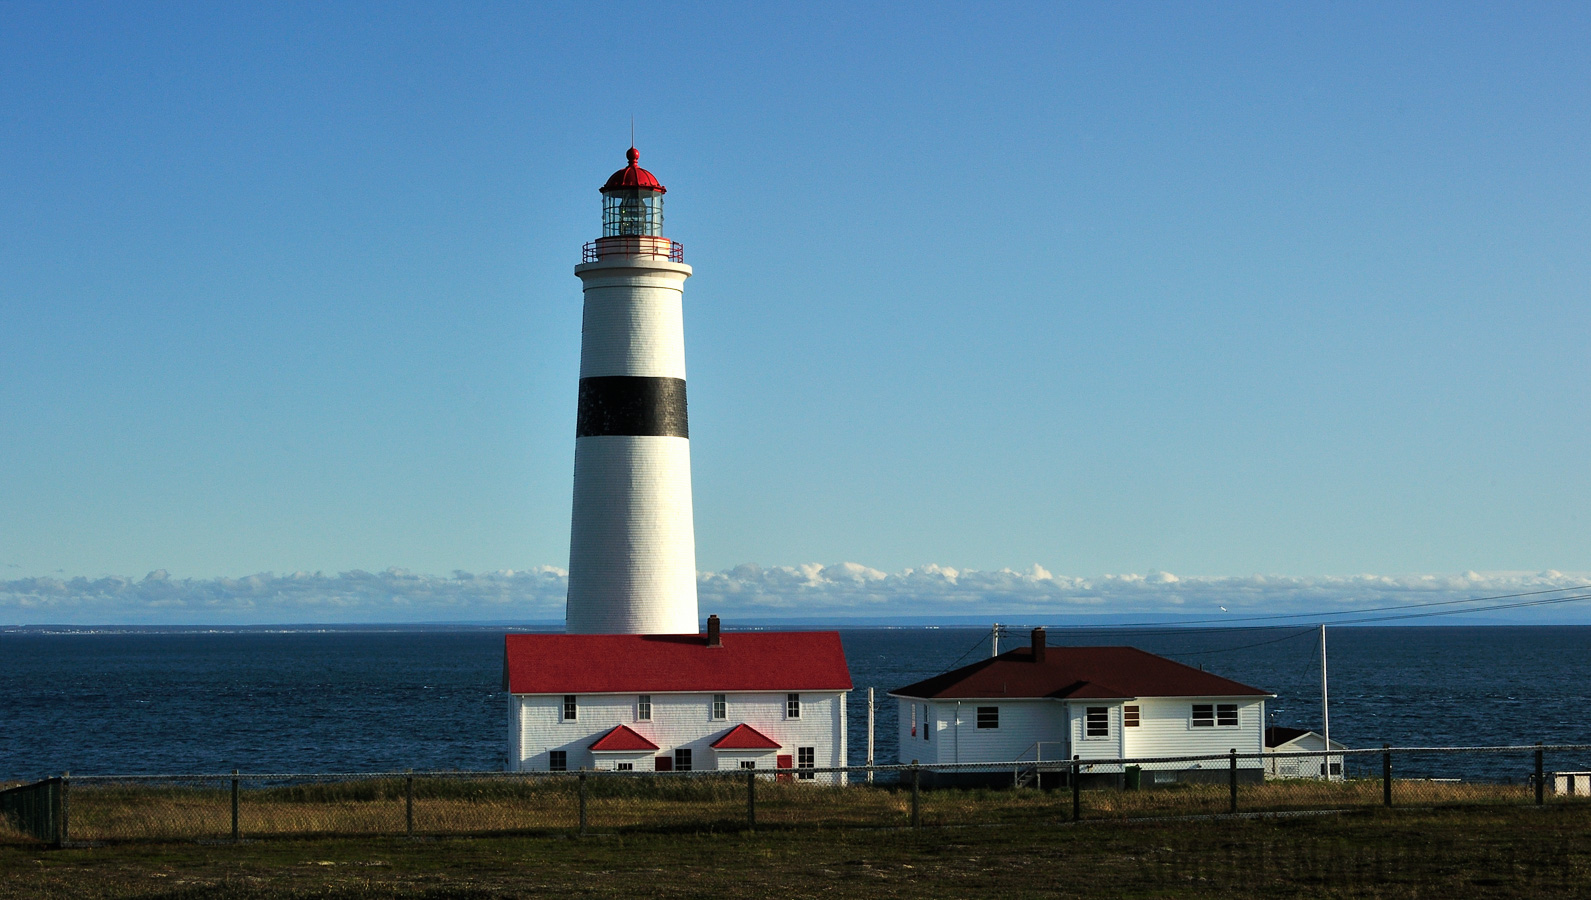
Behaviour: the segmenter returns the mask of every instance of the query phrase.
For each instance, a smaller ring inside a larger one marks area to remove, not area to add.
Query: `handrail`
[[[638,235],[620,235],[600,238],[583,245],[582,259],[586,263],[598,262],[610,258],[628,258],[662,260],[678,263],[684,263],[683,247],[680,243],[660,236]]]

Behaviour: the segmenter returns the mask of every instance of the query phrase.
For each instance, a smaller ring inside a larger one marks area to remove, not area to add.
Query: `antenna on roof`
[[[631,131],[630,146],[633,148],[635,145],[635,137],[634,116],[632,115],[631,127]]]

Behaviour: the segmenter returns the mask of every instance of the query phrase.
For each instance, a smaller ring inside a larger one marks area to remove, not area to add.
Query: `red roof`
[[[617,725],[590,745],[589,749],[595,751],[656,751],[659,746],[626,725]]]
[[[508,691],[514,694],[552,694],[768,691],[783,692],[851,690],[852,684],[838,632],[753,632],[721,634],[721,647],[708,647],[705,635],[633,635],[510,634],[505,637],[505,662]]]
[[[1081,647],[1047,646],[1043,662],[1035,663],[1031,647],[1021,647],[890,692],[895,695],[933,699],[1007,698],[1100,699],[1132,699],[1146,697],[1265,697],[1273,694],[1131,647]]]
[[[639,167],[637,164],[639,153],[633,146],[627,152],[629,163],[627,167],[616,172],[610,177],[601,189],[602,192],[631,188],[648,189],[666,194],[666,188],[648,171]]]
[[[756,750],[779,749],[781,745],[750,726],[742,723],[709,745],[714,749],[727,750]]]

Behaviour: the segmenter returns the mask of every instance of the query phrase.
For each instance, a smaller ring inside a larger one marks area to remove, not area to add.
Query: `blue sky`
[[[235,578],[259,572],[531,571],[566,565],[579,324],[578,248],[599,232],[599,184],[622,163],[633,115],[643,162],[668,186],[668,229],[697,271],[685,292],[698,558],[703,572],[853,562],[887,574],[936,565],[1096,578],[1113,573],[1334,578],[1365,573],[1591,572],[1591,408],[1584,362],[1591,312],[1591,10],[1582,4],[819,5],[95,5],[5,3],[0,13],[0,576]]]

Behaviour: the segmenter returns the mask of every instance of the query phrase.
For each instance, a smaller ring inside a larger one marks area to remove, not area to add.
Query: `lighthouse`
[[[566,629],[571,634],[694,634],[699,632],[683,334],[683,285],[693,270],[683,263],[682,246],[663,236],[664,185],[638,164],[639,153],[632,146],[627,152],[628,164],[604,183],[602,236],[584,246],[583,262],[573,270],[583,283],[583,314]]]

